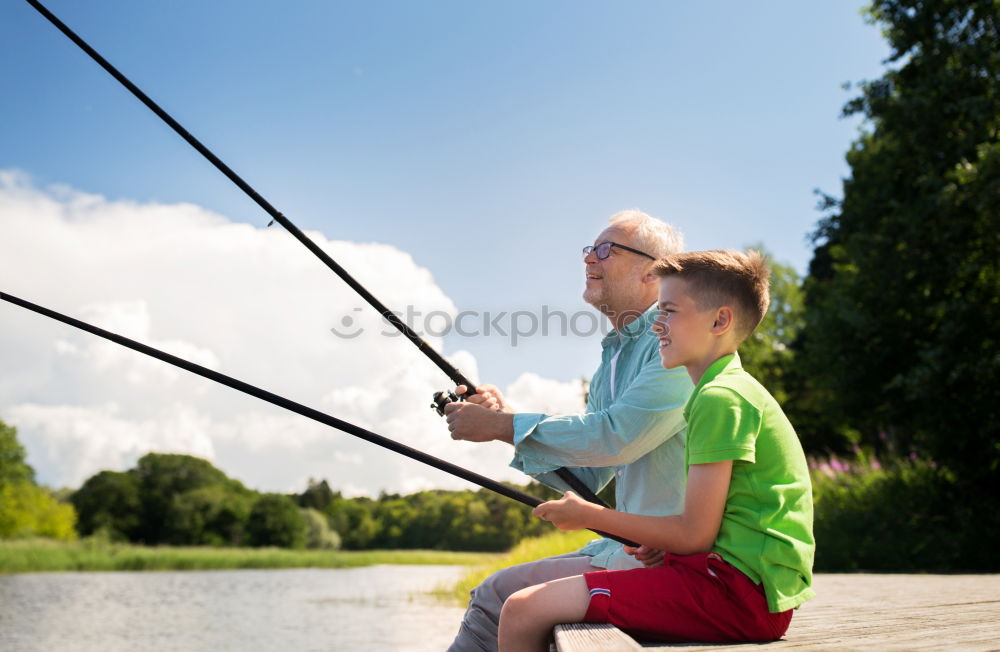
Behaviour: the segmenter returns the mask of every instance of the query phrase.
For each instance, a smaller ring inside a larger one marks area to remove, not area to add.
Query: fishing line
[[[466,396],[476,393],[475,385],[435,350],[418,334],[383,304],[294,224],[273,206],[211,151],[94,49],[37,0],[25,0],[36,10],[118,81],[255,202],[275,221],[279,223],[377,311],[423,353],[457,385],[465,385],[467,389]],[[578,478],[565,468],[560,468],[553,471],[576,492],[589,501],[607,507],[606,503]],[[434,395],[434,407],[441,415],[445,404],[458,400],[452,392],[439,392]]]

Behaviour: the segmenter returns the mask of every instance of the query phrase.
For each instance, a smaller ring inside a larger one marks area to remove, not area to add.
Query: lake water
[[[276,650],[286,652],[304,650],[443,651],[454,637],[464,609],[442,604],[425,593],[438,585],[454,582],[466,569],[452,566],[375,566],[349,569],[242,570],[174,572],[51,573],[0,576],[0,651],[43,650]]]

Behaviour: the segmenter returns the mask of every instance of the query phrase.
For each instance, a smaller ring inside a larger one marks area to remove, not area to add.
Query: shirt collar
[[[741,361],[737,352],[723,356],[714,362],[707,368],[694,391],[695,394],[705,385],[713,380],[725,371],[732,369],[742,369]]]
[[[606,348],[610,346],[618,344],[622,339],[637,339],[645,333],[650,330],[652,323],[655,319],[657,312],[655,303],[644,312],[621,329],[617,330],[613,330],[602,339],[602,348]]]

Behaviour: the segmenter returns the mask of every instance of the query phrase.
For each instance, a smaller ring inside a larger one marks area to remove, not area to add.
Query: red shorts
[[[637,637],[668,642],[759,642],[779,639],[787,629],[792,617],[792,610],[779,613],[769,613],[763,587],[755,584],[743,573],[713,552],[687,556],[666,555],[662,566],[627,570],[597,571],[584,574],[591,596],[584,622],[611,623]]]

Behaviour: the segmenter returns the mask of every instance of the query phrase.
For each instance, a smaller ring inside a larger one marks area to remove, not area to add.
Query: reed
[[[490,554],[428,550],[378,550],[356,551],[298,550],[272,548],[247,548],[144,546],[114,543],[91,539],[72,542],[64,542],[42,539],[0,541],[0,573],[68,571],[120,571],[306,568],[343,568],[385,564],[420,565],[474,565],[496,556]]]

